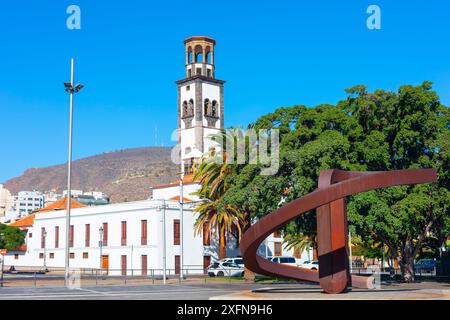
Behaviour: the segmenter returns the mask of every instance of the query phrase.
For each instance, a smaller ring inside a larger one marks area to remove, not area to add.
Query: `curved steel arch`
[[[320,282],[321,287],[328,293],[343,293],[349,286],[368,288],[372,285],[367,277],[350,276],[348,255],[347,220],[345,206],[345,197],[358,193],[393,186],[424,183],[429,183],[437,181],[437,169],[408,169],[404,170],[373,172],[358,172],[335,170],[325,170],[320,173],[317,190],[290,202],[264,217],[248,229],[244,234],[240,244],[240,248],[246,267],[256,273],[275,277],[279,277],[316,282]],[[317,209],[317,227],[318,241],[319,271],[310,270],[271,262],[257,255],[257,251],[261,243],[272,233],[293,219],[315,208]]]

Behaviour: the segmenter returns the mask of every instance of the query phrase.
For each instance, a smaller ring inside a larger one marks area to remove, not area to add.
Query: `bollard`
[[[37,282],[36,277],[36,270],[34,273],[34,287],[38,286],[37,285],[36,280]]]
[[[95,279],[95,284],[98,285],[98,270],[96,270]]]

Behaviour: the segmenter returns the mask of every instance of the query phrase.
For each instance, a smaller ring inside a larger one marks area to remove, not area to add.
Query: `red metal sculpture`
[[[437,178],[437,169],[409,169],[384,172],[356,172],[336,170],[326,170],[321,172],[318,183],[318,190],[292,201],[263,218],[249,228],[242,237],[240,248],[246,267],[256,273],[276,277],[319,282],[324,291],[328,293],[341,293],[351,286],[355,287],[368,288],[372,287],[371,278],[359,276],[350,276],[348,251],[347,224],[345,197],[361,192],[393,186],[436,182]],[[271,262],[257,255],[257,251],[261,243],[272,233],[290,221],[316,207],[317,217],[318,251],[319,259],[319,271],[295,267]]]

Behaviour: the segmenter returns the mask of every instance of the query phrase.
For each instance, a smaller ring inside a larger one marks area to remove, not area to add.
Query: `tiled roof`
[[[179,201],[180,199],[179,195],[169,198],[169,200],[174,200]],[[183,202],[192,202],[193,200],[189,198],[183,197],[182,200],[183,198]]]
[[[159,185],[153,187],[153,189],[159,189],[161,188],[172,187],[180,184],[179,180],[176,181],[174,181],[167,184],[163,184]],[[193,174],[188,174],[190,175],[185,175],[183,178],[183,184],[185,185],[194,183],[193,178]]]
[[[21,245],[15,249],[13,250],[16,251],[27,251],[27,245],[25,244],[23,244]]]
[[[35,216],[35,213],[33,213],[29,215],[10,224],[8,225],[15,227],[21,227],[19,228],[25,227],[29,227],[33,225]]]
[[[59,210],[65,210],[67,207],[67,197],[65,197],[55,202],[44,208],[36,210],[35,212],[45,212]],[[77,201],[76,201],[72,198],[71,199],[71,208],[82,208],[87,206]]]
[[[33,225],[36,213],[40,213],[53,211],[60,210],[65,210],[67,207],[67,197],[65,197],[55,202],[44,208],[35,211],[29,215],[10,224],[8,225],[16,227],[23,228],[29,227]],[[85,205],[76,201],[72,199],[71,200],[71,208],[80,208],[85,207]]]

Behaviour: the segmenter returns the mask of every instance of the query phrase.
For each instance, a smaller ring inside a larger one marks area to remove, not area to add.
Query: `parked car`
[[[318,260],[314,260],[310,261],[304,261],[302,264],[298,265],[302,268],[314,270],[318,270],[319,268],[319,264]]]
[[[244,266],[244,262],[242,257],[237,257],[233,258],[225,258],[218,261],[221,262],[227,262],[236,264],[243,268]]]
[[[209,276],[212,277],[216,276],[221,277],[225,276],[232,277],[239,277],[244,276],[244,268],[240,266],[237,264],[230,262],[224,262],[218,261],[220,262],[215,262],[208,266],[207,271]]]
[[[298,265],[296,260],[295,257],[289,256],[279,256],[277,257],[272,257],[270,260],[273,262],[282,264],[291,265],[297,267]]]
[[[414,265],[415,272],[430,272],[430,273],[434,271],[436,267],[436,261],[434,260],[428,259],[424,259],[416,262]]]

